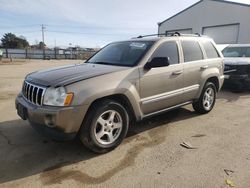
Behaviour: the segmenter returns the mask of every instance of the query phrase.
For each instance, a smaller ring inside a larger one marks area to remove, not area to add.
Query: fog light
[[[52,128],[55,127],[55,123],[54,118],[52,115],[47,114],[45,117],[45,123],[48,127]]]

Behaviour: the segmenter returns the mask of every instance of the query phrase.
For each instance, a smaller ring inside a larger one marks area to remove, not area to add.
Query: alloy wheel
[[[204,94],[203,99],[203,105],[206,110],[210,110],[212,108],[214,101],[215,97],[215,93],[213,89],[214,88],[208,87],[210,88],[207,88]]]
[[[110,110],[103,112],[97,119],[94,129],[94,134],[96,139],[100,144],[107,145],[114,143],[119,137],[121,133],[122,129],[122,124],[123,124],[121,115],[116,111],[114,110]]]

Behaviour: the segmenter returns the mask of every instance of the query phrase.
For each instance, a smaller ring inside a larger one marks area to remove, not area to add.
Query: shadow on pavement
[[[233,91],[229,88],[225,87],[223,87],[221,91],[221,92],[218,93],[217,99],[224,99],[228,102],[233,102],[237,101],[240,97],[249,97],[250,99],[250,90],[247,90],[239,92]]]
[[[27,121],[19,120],[12,120],[14,121],[0,122],[0,149],[0,183],[11,181],[37,174],[46,171],[55,169],[81,161],[85,161],[98,155],[91,152],[84,148],[78,139],[67,142],[55,142],[41,136],[29,125]],[[135,138],[134,136],[142,132],[158,127],[166,127],[171,121],[175,122],[194,117],[197,115],[193,112],[183,108],[150,118],[144,120],[131,126],[128,135],[123,144],[129,142]]]
[[[130,127],[127,137],[119,147],[138,138],[141,133],[149,130],[148,134],[149,136],[144,143],[137,144],[128,150],[123,160],[120,161],[119,165],[115,166],[100,177],[97,178],[89,176],[81,172],[72,172],[77,176],[72,176],[71,172],[68,174],[63,174],[59,168],[65,166],[79,162],[83,162],[95,157],[100,156],[85,149],[78,139],[67,142],[55,142],[41,136],[29,125],[27,121],[20,120],[16,120],[4,122],[0,122],[0,183],[2,183],[27,177],[32,175],[41,174],[44,184],[55,183],[66,176],[69,176],[88,183],[96,183],[105,181],[112,176],[118,171],[120,171],[130,165],[133,165],[133,162],[139,153],[146,147],[152,147],[163,142],[165,138],[165,133],[171,122],[176,122],[197,117],[196,113],[185,108],[181,108],[176,110],[152,117],[136,123]],[[237,101],[241,96],[246,97],[250,94],[249,92],[237,93],[233,93],[224,89],[223,91],[219,93],[218,98],[226,100],[229,102]],[[50,171],[57,172],[52,175],[57,177],[53,179],[47,178],[51,176]],[[54,174],[61,173],[59,178]],[[112,152],[107,155],[113,155]]]

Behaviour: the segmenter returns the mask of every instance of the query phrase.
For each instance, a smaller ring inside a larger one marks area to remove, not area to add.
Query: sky
[[[175,14],[198,1],[199,0],[0,0],[0,38],[2,38],[3,34],[9,32],[16,34],[18,36],[23,36],[28,40],[30,44],[35,44],[42,40],[41,28],[43,23],[45,27],[45,44],[50,47],[60,46],[61,47],[73,46],[92,47],[101,47],[113,41],[123,40],[141,35],[156,33],[158,28],[157,23],[162,21]],[[237,2],[247,3],[250,4],[250,0],[233,0]]]

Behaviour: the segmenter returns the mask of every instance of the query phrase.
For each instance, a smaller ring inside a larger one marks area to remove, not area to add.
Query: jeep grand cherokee
[[[158,37],[146,38],[142,37],[125,41],[111,43],[105,47],[84,63],[75,65],[71,65],[35,72],[27,75],[24,81],[22,90],[16,99],[17,112],[22,119],[28,119],[31,125],[41,133],[55,139],[73,139],[77,134],[85,146],[95,152],[102,153],[110,151],[120,144],[126,135],[131,120],[140,120],[188,104],[192,104],[195,111],[204,114],[212,110],[216,100],[216,94],[220,89],[224,81],[222,56],[212,39],[200,36],[187,36],[178,34],[170,37]]]

